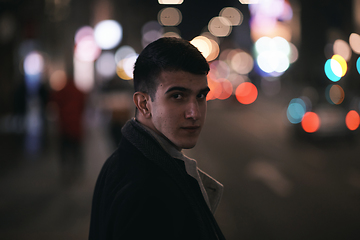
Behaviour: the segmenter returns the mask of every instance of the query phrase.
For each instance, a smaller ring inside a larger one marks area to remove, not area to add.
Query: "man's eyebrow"
[[[199,92],[209,92],[210,90],[210,88],[208,87],[205,88],[200,90]]]
[[[175,86],[170,88],[164,93],[166,94],[173,91],[189,92],[191,91],[191,90],[187,88],[178,86]],[[200,93],[204,92],[208,92],[211,90],[209,89],[211,88],[207,87],[205,88],[204,88],[199,91]]]
[[[173,91],[178,91],[185,92],[190,91],[190,89],[183,87],[175,86],[170,88],[164,93],[166,94]]]

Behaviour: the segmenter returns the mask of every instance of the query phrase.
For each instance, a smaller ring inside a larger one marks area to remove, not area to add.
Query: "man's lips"
[[[181,129],[191,132],[194,132],[200,129],[200,126],[184,126],[186,127],[181,127]]]

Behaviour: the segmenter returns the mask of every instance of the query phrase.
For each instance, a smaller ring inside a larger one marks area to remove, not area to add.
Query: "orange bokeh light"
[[[249,82],[245,82],[243,83],[242,83],[236,88],[235,95],[238,101],[243,104],[250,104],[254,102],[257,98],[258,94],[258,91],[255,85]]]
[[[228,98],[232,95],[233,91],[233,87],[231,83],[228,79],[220,79],[217,81],[219,81],[221,85],[222,91],[219,97],[218,98],[218,99],[223,100],[227,99]]]
[[[312,112],[307,112],[303,117],[301,124],[305,132],[311,133],[315,132],[319,129],[320,125],[320,119],[318,115],[316,113]]]
[[[360,121],[360,117],[358,113],[354,110],[352,110],[348,112],[345,119],[346,125],[347,126],[349,130],[355,130],[359,127]]]
[[[213,80],[209,75],[208,78],[208,85],[210,89],[210,91],[208,94],[206,99],[208,100],[212,100],[217,99],[224,100],[228,98],[232,95],[233,89],[232,85],[230,81],[226,79],[221,79]]]

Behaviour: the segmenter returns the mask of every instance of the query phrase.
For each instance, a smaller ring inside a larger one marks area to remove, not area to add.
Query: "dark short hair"
[[[162,71],[185,71],[193,74],[206,75],[209,70],[209,66],[206,60],[198,49],[189,42],[181,38],[167,37],[165,38],[161,38],[151,43],[145,47],[138,57],[135,64],[133,73],[134,77],[134,86],[135,92],[144,92],[149,94],[152,99],[154,99],[156,90],[158,84],[157,79]]]

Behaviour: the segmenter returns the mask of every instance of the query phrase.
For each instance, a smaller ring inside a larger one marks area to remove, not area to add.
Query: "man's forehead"
[[[180,71],[163,71],[158,78],[159,82],[158,82],[160,87],[169,88],[175,86],[190,88],[203,88],[207,86],[207,76],[205,75],[193,74],[188,72]]]

